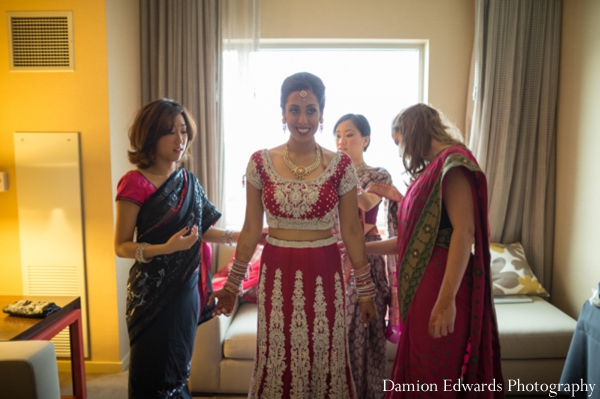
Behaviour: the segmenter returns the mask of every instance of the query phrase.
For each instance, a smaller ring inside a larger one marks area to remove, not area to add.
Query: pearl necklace
[[[298,180],[302,180],[312,172],[320,165],[321,161],[320,150],[319,152],[318,147],[315,147],[316,156],[314,162],[310,165],[306,167],[302,166],[298,166],[294,165],[289,157],[288,147],[286,146],[283,152],[284,161],[286,165],[290,170],[294,174]]]

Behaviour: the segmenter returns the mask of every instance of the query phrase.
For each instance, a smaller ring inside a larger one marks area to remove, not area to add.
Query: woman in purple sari
[[[173,100],[163,99],[152,102],[140,110],[130,131],[130,144],[129,159],[137,168],[125,174],[118,183],[116,202],[117,215],[115,237],[115,251],[118,257],[137,259],[130,270],[127,288],[126,317],[130,341],[129,398],[192,398],[186,386],[190,370],[190,363],[197,326],[210,318],[214,307],[207,306],[207,299],[212,291],[205,250],[201,252],[202,242],[234,243],[239,234],[211,227],[222,216],[208,200],[201,185],[193,174],[179,166],[195,134],[195,123],[187,111]]]
[[[375,399],[384,397],[380,384],[385,377],[387,363],[386,352],[386,336],[390,337],[391,325],[386,329],[386,318],[391,292],[388,276],[392,271],[387,269],[384,257],[379,255],[369,255],[366,260],[371,264],[370,274],[376,288],[374,304],[377,310],[377,316],[366,327],[362,322],[355,281],[350,263],[344,257],[344,271],[346,282],[346,317],[351,367],[357,394],[361,399]],[[376,225],[378,212],[384,196],[370,191],[372,187],[392,187],[392,178],[388,171],[381,167],[367,165],[363,156],[369,146],[371,138],[371,130],[368,120],[361,114],[346,114],[339,119],[334,126],[333,133],[336,140],[337,149],[350,157],[356,170],[359,181],[358,190],[358,204],[365,242],[381,241],[381,236]],[[334,234],[339,235],[339,220],[335,221]]]
[[[418,398],[425,397],[448,398],[504,398],[497,327],[490,287],[490,260],[486,178],[473,156],[443,121],[439,112],[424,104],[417,104],[402,111],[394,120],[392,135],[401,152],[404,165],[412,180],[405,196],[399,205],[397,239],[367,244],[367,252],[381,254],[398,252],[398,294],[402,330],[390,381],[385,379],[384,386],[388,398]],[[471,386],[471,391],[465,392],[458,383]]]

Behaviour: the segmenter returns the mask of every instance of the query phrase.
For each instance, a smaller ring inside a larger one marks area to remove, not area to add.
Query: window
[[[415,103],[424,101],[424,44],[403,44],[399,42],[330,44],[322,43],[298,44],[261,42],[260,51],[251,54],[249,60],[249,71],[244,78],[240,78],[238,53],[227,51],[224,55],[224,82],[223,101],[225,144],[225,214],[228,228],[241,229],[245,213],[245,190],[242,186],[242,180],[249,157],[256,150],[273,147],[282,144],[288,137],[282,130],[280,100],[280,90],[283,80],[294,73],[304,71],[310,72],[320,77],[326,86],[326,102],[324,112],[324,128],[322,133],[317,133],[316,140],[323,147],[336,152],[333,130],[334,123],[343,115],[349,113],[363,114],[369,121],[372,130],[371,143],[364,157],[367,164],[385,167],[391,174],[395,184],[403,192],[405,187],[402,163],[397,148],[391,140],[391,122],[400,110]],[[379,212],[381,218],[377,225],[384,225],[383,212]]]

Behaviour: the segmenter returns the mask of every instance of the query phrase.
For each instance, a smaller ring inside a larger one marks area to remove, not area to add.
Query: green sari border
[[[442,182],[445,175],[451,168],[462,166],[473,172],[482,172],[481,168],[475,163],[462,154],[452,153],[446,157],[439,173],[439,166],[434,166],[432,170],[422,172],[426,176],[433,174],[438,174],[424,207],[414,229],[400,265],[398,277],[398,298],[402,323],[404,323],[422,277],[435,247],[440,223],[442,206]],[[423,190],[422,186],[427,186],[431,183],[420,182],[418,178],[413,184],[422,184],[417,194]]]

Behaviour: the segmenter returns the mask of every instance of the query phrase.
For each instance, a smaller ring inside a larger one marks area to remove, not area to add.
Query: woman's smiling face
[[[295,138],[300,139],[310,137],[312,138],[316,132],[322,119],[318,100],[311,90],[293,91],[288,97],[285,107],[284,118],[284,123],[286,123],[289,131]]]

